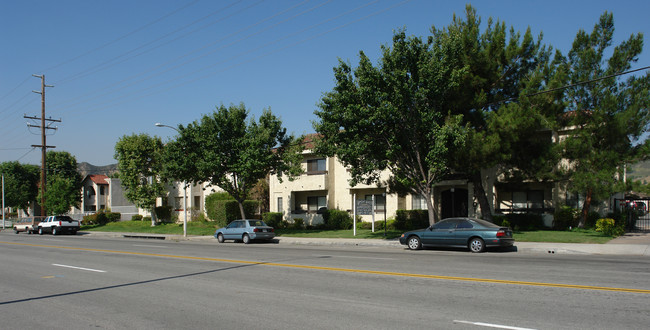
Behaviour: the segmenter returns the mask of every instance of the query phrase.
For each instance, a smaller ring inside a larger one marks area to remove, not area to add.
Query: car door
[[[444,220],[435,224],[424,232],[422,239],[422,243],[425,245],[451,245],[454,238],[454,235],[457,222],[456,220]]]
[[[227,226],[224,231],[224,238],[227,239],[237,239],[241,238],[241,229],[242,221],[234,221],[227,225]]]
[[[457,224],[453,239],[453,245],[463,246],[467,245],[469,238],[475,234],[475,229],[473,225],[470,221],[466,220],[459,220]]]

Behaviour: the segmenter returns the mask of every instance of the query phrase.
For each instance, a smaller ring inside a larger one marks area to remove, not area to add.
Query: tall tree
[[[326,154],[337,154],[344,164],[350,166],[354,182],[362,178],[372,179],[377,177],[377,169],[389,168],[395,174],[391,182],[427,198],[431,223],[435,207],[431,201],[432,185],[449,173],[464,175],[474,186],[474,197],[478,200],[483,218],[491,220],[491,209],[483,183],[482,170],[532,162],[541,165],[539,148],[548,149],[548,144],[527,134],[541,128],[550,109],[538,98],[530,98],[525,105],[503,103],[525,92],[538,91],[544,86],[551,86],[555,83],[548,79],[552,70],[548,63],[551,51],[533,38],[529,28],[523,35],[511,28],[508,33],[505,23],[489,19],[485,30],[481,32],[481,20],[473,7],[467,6],[465,19],[454,16],[452,24],[442,29],[431,28],[432,34],[425,43],[419,38],[406,38],[402,30],[393,37],[393,48],[383,47],[383,55],[377,68],[373,67],[362,51],[359,66],[352,77],[350,66],[343,62],[335,69],[336,87],[324,96],[316,115],[321,118],[314,128],[323,135],[323,145],[319,149]]]
[[[0,164],[0,172],[4,176],[5,192],[5,205],[11,207],[24,210],[28,214],[29,205],[36,200],[38,193],[38,183],[40,179],[40,169],[37,165],[23,164],[16,161],[12,162],[4,162]]]
[[[282,127],[281,120],[271,113],[270,109],[264,110],[258,121],[248,118],[248,111],[243,103],[238,105],[219,106],[216,111],[186,126],[179,126],[179,134],[176,140],[165,146],[165,178],[197,183],[209,182],[227,192],[238,202],[242,219],[246,218],[243,206],[243,202],[251,188],[270,173],[275,173],[280,177],[284,174],[288,174],[290,178],[300,173],[300,164],[301,156],[299,152],[301,145],[296,138],[286,133],[286,129]]]
[[[76,158],[68,152],[62,151],[48,151],[46,156],[47,158],[47,183],[45,195],[46,199],[45,206],[48,214],[63,214],[69,212],[71,207],[79,207],[81,200],[80,192],[82,180],[81,174],[78,171]]]
[[[503,169],[517,167],[523,170],[531,164],[544,164],[540,157],[549,153],[540,150],[548,150],[550,143],[533,137],[530,133],[543,128],[548,115],[556,110],[543,100],[546,96],[522,99],[519,103],[508,103],[523,94],[538,91],[544,87],[554,86],[555,82],[548,79],[552,69],[549,63],[551,49],[541,45],[541,34],[536,42],[529,28],[523,35],[512,28],[508,30],[505,23],[489,18],[485,29],[481,31],[481,19],[472,6],[467,5],[465,19],[454,16],[452,23],[444,29],[432,28],[432,40],[434,51],[442,57],[450,57],[454,59],[449,65],[459,68],[464,68],[457,84],[451,87],[448,98],[442,101],[445,109],[454,115],[462,115],[464,125],[468,126],[468,139],[465,145],[454,150],[455,161],[451,165],[453,173],[465,175],[474,188],[474,197],[478,201],[483,219],[491,219],[491,209],[484,186],[483,170],[492,168]]]
[[[133,134],[121,137],[115,145],[115,157],[118,161],[118,169],[119,177],[126,192],[126,198],[132,202],[138,207],[144,209],[150,209],[152,216],[152,226],[156,225],[156,216],[155,212],[156,200],[158,197],[162,196],[165,190],[160,178],[160,174],[162,167],[162,162],[161,157],[163,146],[161,139],[157,136],[152,137],[146,134]]]
[[[461,82],[467,68],[453,64],[455,59],[436,52],[431,43],[416,37],[406,37],[404,30],[394,34],[392,47],[382,46],[382,56],[377,66],[373,66],[368,57],[361,50],[359,66],[353,71],[349,64],[339,60],[339,66],[334,69],[336,84],[333,90],[324,95],[315,114],[319,119],[313,126],[321,137],[316,144],[316,152],[336,157],[349,168],[353,186],[361,182],[370,183],[378,180],[380,171],[387,169],[393,174],[389,182],[392,190],[405,190],[425,198],[431,224],[437,220],[433,200],[433,185],[441,180],[448,172],[451,150],[463,146],[466,138],[466,129],[460,122],[463,116],[448,116],[448,110],[443,103]],[[443,45],[453,49],[459,46],[453,39]]]
[[[563,144],[564,158],[568,160],[563,168],[565,176],[570,180],[570,190],[585,195],[579,226],[583,228],[593,199],[607,198],[612,193],[620,171],[626,163],[639,158],[637,151],[647,150],[634,145],[650,127],[650,117],[648,113],[650,102],[650,72],[644,76],[627,78],[615,74],[629,70],[638,59],[643,47],[643,35],[639,32],[611,49],[614,32],[614,21],[612,13],[604,12],[590,34],[581,29],[577,34],[571,49],[561,66],[560,75],[565,78],[565,84],[572,86],[565,90],[564,100],[567,112],[561,117],[563,126],[570,130]]]

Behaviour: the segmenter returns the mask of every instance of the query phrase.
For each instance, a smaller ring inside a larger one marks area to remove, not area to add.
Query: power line
[[[166,38],[172,35],[200,22],[201,21],[206,19],[228,9],[233,6],[242,1],[243,0],[237,0],[228,5],[217,10],[184,26],[162,36],[130,50],[107,61],[105,61],[77,74],[64,78],[60,81],[57,81],[57,84],[64,84],[89,75],[102,71],[132,58],[142,55],[148,51],[134,55],[120,62],[110,64],[110,63]],[[193,30],[188,33],[169,42],[171,42],[187,36],[196,32],[219,21],[219,19],[198,29]],[[260,0],[255,5],[260,3],[264,0]],[[158,46],[152,49],[160,47]]]
[[[52,70],[69,63],[86,56],[90,54],[105,48],[149,27],[183,10],[188,7],[192,6],[198,2],[198,0],[194,0],[196,1],[191,2],[176,9],[171,12],[160,17],[150,22],[127,33],[119,37],[100,46],[85,52],[85,53],[64,61],[45,70],[41,70],[40,72],[46,72]]]
[[[314,39],[324,35],[385,12],[407,3],[411,0],[406,0],[396,4],[341,25],[321,33],[317,34],[276,50],[268,52],[247,61],[234,64],[223,69],[218,70],[191,80],[174,85],[170,87],[147,94],[142,95],[142,93],[152,89],[157,88],[204,71],[208,69],[231,60],[236,59],[254,52],[324,24],[333,20],[352,13],[377,2],[377,0],[374,0],[331,18],[325,20],[318,23],[265,44],[243,52],[224,60],[199,69],[186,74],[181,75],[160,83],[138,90],[125,96],[136,95],[128,99],[122,97],[114,99],[117,103],[106,104],[104,106],[91,111],[98,111],[134,100],[157,94],[172,89],[212,76],[216,73],[222,72],[267,56]],[[87,112],[91,112],[86,109]]]
[[[517,99],[521,97],[529,97],[544,94],[551,93],[557,91],[574,87],[584,85],[603,80],[615,77],[632,73],[645,70],[650,69],[650,66],[646,66],[641,68],[627,71],[613,74],[601,77],[568,85],[547,90],[529,94],[522,95],[522,96],[510,99],[502,102],[510,101]]]
[[[280,22],[274,24],[261,30],[241,38],[219,48],[187,61],[181,63],[159,72],[148,76],[116,89],[93,97],[109,95],[126,88],[179,68],[193,62],[205,57],[218,51],[232,46],[242,41],[269,30],[279,25],[287,22],[323,6],[332,0],[328,0]],[[160,65],[151,69],[129,77],[108,86],[107,87],[117,86],[124,82],[137,78],[137,77],[164,67],[169,65],[174,62],[214,45],[228,38],[250,29],[265,22],[288,12],[302,5],[309,1],[304,1],[296,5],[290,7],[239,30],[208,44]],[[83,104],[86,101],[77,99],[77,101],[71,105]],[[106,88],[83,95],[88,96]],[[241,55],[238,55],[232,58],[237,58]],[[221,64],[227,60],[220,62]],[[88,97],[86,99],[92,98]]]

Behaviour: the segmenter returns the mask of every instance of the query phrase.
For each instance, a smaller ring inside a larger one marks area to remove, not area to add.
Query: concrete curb
[[[514,251],[521,253],[531,253],[573,255],[609,255],[650,256],[650,244],[588,244],[554,243],[516,242]],[[338,239],[318,238],[276,237],[276,240],[281,244],[320,246],[345,246],[350,247],[354,246],[369,247],[383,247],[406,248],[396,239]],[[178,241],[193,241],[216,242],[213,236],[190,236],[153,234],[131,233],[93,232],[79,232],[80,235],[91,237],[105,237],[139,239],[156,239]]]

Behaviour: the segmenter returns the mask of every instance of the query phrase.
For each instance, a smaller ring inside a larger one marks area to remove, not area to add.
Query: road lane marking
[[[54,266],[68,268],[80,270],[90,271],[95,272],[105,273],[107,271],[94,269],[79,267],[67,265],[57,264],[51,264]]]
[[[313,257],[320,258],[346,258],[361,259],[380,260],[395,260],[395,258],[375,257],[354,256],[353,256],[333,255],[312,255]]]
[[[494,324],[480,322],[476,322],[457,320],[452,321],[455,323],[459,323],[472,325],[486,327],[502,329],[515,330],[536,330],[534,329],[526,328],[510,326]]]
[[[353,269],[330,267],[289,264],[266,262],[226,259],[205,257],[182,256],[151,253],[84,248],[59,246],[53,246],[34,244],[11,242],[0,242],[2,244],[58,249],[119,254],[145,256],[191,260],[214,261],[219,262],[280,267],[300,269],[321,270],[365,274],[419,278],[480,283],[493,283],[525,286],[548,287],[587,290],[620,292],[650,294],[650,290],[642,289],[606,287],[583,285],[534,282],[490,279],[422,274],[407,273]]]

